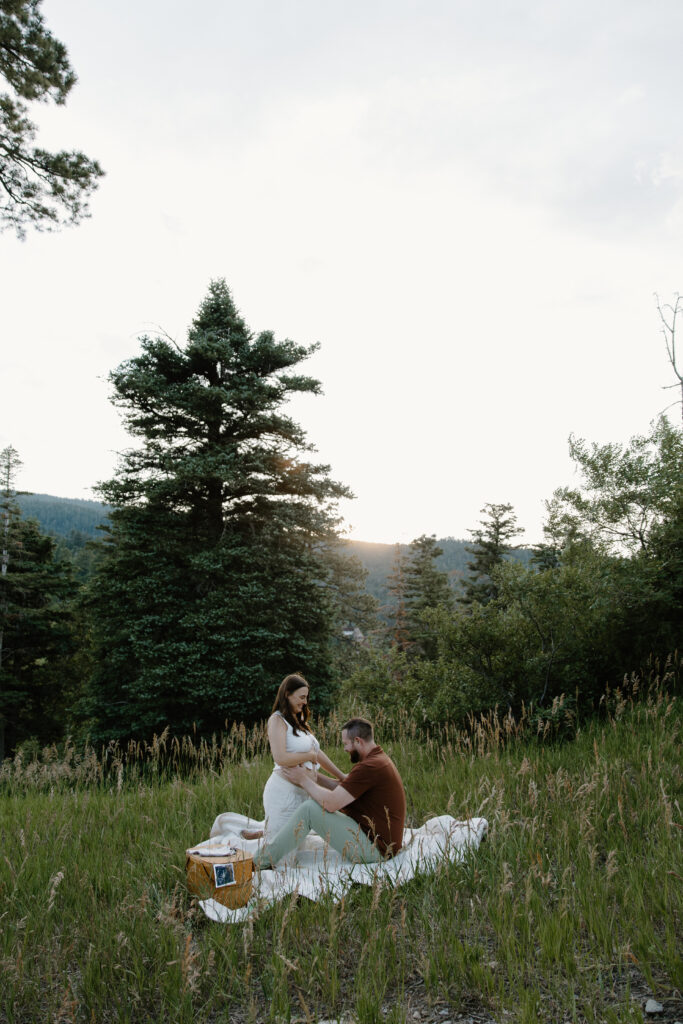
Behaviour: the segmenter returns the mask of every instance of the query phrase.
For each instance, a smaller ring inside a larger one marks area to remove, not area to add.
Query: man
[[[353,764],[352,769],[341,783],[324,777],[324,784],[315,781],[306,769],[299,767],[283,770],[283,774],[292,782],[306,790],[310,798],[303,803],[270,842],[266,843],[254,858],[255,868],[266,868],[275,864],[289,852],[301,844],[311,829],[317,833],[346,858],[360,863],[377,862],[396,854],[402,845],[406,808],[405,792],[400,776],[393,762],[375,742],[371,723],[361,718],[353,718],[342,727],[342,743]]]

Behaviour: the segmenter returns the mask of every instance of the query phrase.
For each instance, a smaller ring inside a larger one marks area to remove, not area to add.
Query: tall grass
[[[210,742],[158,740],[146,747],[48,751],[33,761],[6,761],[0,774],[0,986],[0,1021],[58,1021],[312,1021],[345,1015],[360,1022],[411,1022],[416,1011],[435,1017],[473,1010],[500,1021],[643,1021],[643,1000],[654,994],[671,1020],[683,1017],[683,904],[681,711],[662,685],[644,694],[609,693],[603,718],[577,725],[570,703],[558,705],[553,725],[492,714],[461,731],[450,728],[423,734],[407,717],[379,723],[379,738],[404,774],[412,825],[435,813],[487,816],[490,836],[476,854],[394,890],[385,884],[355,889],[339,904],[291,899],[264,910],[245,926],[221,926],[207,922],[184,886],[184,849],[207,835],[215,814],[230,808],[261,817],[261,791],[271,769],[263,729],[236,730]],[[317,727],[331,756],[344,764],[337,737],[341,720],[333,716]],[[556,741],[563,721],[576,736],[570,743]]]
[[[169,729],[147,741],[132,740],[123,745],[115,741],[98,748],[87,742],[78,747],[70,739],[40,749],[30,742],[20,747],[15,756],[0,763],[0,792],[50,790],[76,787],[111,786],[113,780],[118,790],[126,783],[169,781],[180,778],[188,781],[200,779],[207,773],[221,774],[232,765],[247,767],[257,759],[268,755],[269,749],[266,722],[250,727],[237,722],[224,732],[210,737],[171,736]],[[455,752],[484,754],[520,738],[527,740],[532,736],[544,742],[561,734],[574,733],[576,725],[575,702],[563,696],[555,700],[542,719],[524,708],[516,718],[509,712],[500,716],[497,709],[468,721],[466,729],[447,722],[435,730],[415,720],[406,708],[372,714],[376,732],[387,742],[402,744],[413,741],[429,754],[437,745],[442,758]],[[368,714],[366,707],[350,705],[345,714],[334,713],[313,723],[315,733],[325,747],[338,745],[343,722],[353,714]]]

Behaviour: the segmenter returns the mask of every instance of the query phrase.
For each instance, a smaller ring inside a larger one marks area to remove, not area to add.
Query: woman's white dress
[[[265,815],[265,838],[268,839],[275,835],[308,796],[304,790],[287,781],[282,775],[282,768],[276,765],[264,788],[263,799]],[[301,730],[295,736],[292,726],[279,711],[277,712],[286,724],[286,752],[300,753],[318,751],[321,746],[312,733]],[[303,763],[304,767],[318,770],[319,766],[316,762],[308,761]]]

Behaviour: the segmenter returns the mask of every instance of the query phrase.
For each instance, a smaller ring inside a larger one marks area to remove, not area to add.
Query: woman
[[[263,799],[265,815],[265,832],[243,831],[242,836],[247,839],[274,836],[307,796],[304,790],[287,781],[281,774],[281,769],[301,765],[316,773],[322,767],[338,780],[343,781],[346,776],[322,751],[308,724],[310,714],[308,705],[309,685],[301,674],[290,674],[282,681],[275,699],[272,713],[268,721],[268,736],[271,750],[275,764],[274,769],[264,788]],[[332,788],[334,784],[323,775],[316,779],[321,784]]]

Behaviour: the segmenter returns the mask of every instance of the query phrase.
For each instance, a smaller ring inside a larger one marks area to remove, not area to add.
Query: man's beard
[[[360,760],[359,754],[357,750],[353,749],[349,754],[350,761],[354,764],[358,763]]]

